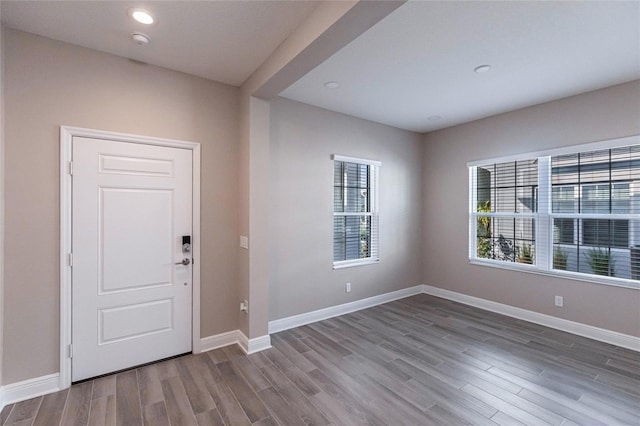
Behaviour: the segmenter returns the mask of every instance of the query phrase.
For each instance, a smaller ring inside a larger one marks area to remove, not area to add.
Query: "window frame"
[[[639,214],[601,213],[553,213],[552,206],[551,158],[557,156],[640,145],[640,135],[632,136],[553,149],[468,162],[469,182],[468,206],[469,218],[469,232],[468,236],[469,248],[468,258],[471,264],[500,268],[576,280],[636,289],[640,289],[640,281],[626,278],[603,276],[582,272],[566,271],[553,268],[553,244],[554,219],[593,219],[628,220],[631,228],[631,222],[640,220]],[[529,160],[538,158],[538,207],[536,213],[495,213],[489,214],[477,212],[477,194],[475,190],[475,174],[478,167],[490,164]],[[535,244],[536,262],[532,265],[477,257],[477,232],[478,218],[484,216],[500,217],[504,215],[511,217],[533,217],[535,222]],[[582,240],[582,236],[574,230],[574,237]],[[640,241],[634,241],[635,246],[640,245]]]
[[[331,157],[333,170],[337,161],[369,166],[368,194],[369,198],[368,205],[369,209],[365,212],[335,212],[335,192],[332,196],[333,200],[333,208],[332,223],[336,217],[359,216],[366,216],[371,218],[371,228],[369,257],[336,261],[333,256],[333,269],[340,269],[371,264],[379,263],[380,259],[379,252],[380,247],[379,240],[379,179],[380,169],[382,165],[380,161],[334,154]],[[335,229],[332,239],[335,245]]]

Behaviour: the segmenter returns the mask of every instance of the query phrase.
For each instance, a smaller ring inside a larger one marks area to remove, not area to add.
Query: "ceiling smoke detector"
[[[487,64],[483,65],[481,65],[474,68],[474,72],[479,73],[483,73],[487,72],[491,69],[491,65]]]
[[[150,38],[146,34],[140,33],[133,33],[131,36],[132,40],[137,44],[141,46],[145,46],[149,44],[150,42]]]

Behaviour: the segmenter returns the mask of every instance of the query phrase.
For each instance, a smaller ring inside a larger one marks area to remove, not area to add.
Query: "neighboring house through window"
[[[640,287],[640,138],[632,137],[621,140],[598,143],[552,151],[538,155],[533,154],[470,164],[470,259],[497,264],[508,262],[521,269],[516,263],[530,264],[531,270],[551,271],[604,276],[617,279],[616,283]]]
[[[378,262],[378,211],[377,202],[378,170],[381,162],[375,161],[334,155],[334,179],[333,250],[334,268],[338,268]]]

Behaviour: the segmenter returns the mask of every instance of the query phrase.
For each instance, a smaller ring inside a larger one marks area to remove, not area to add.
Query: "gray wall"
[[[4,104],[4,47],[3,28],[0,22],[0,385],[2,384],[3,374],[2,369],[3,351],[4,303],[4,261],[3,257],[4,245],[4,113],[5,109]]]
[[[401,289],[422,283],[420,231],[424,222],[421,212],[422,198],[421,166],[422,148],[420,135],[280,98],[271,101],[271,221],[271,256],[269,320],[278,319]],[[380,263],[338,270],[332,270],[333,167],[332,154],[336,154],[378,160],[382,162],[380,173]],[[346,282],[352,282],[352,292],[347,295],[343,289]]]
[[[238,254],[237,241],[239,92],[237,88],[87,49],[7,29],[5,35],[6,223],[5,246],[13,248],[5,253],[5,294],[3,383],[9,383],[57,372],[59,368],[59,125],[66,125],[193,141],[202,143],[201,204],[201,250],[202,256],[201,335],[207,336],[238,329],[237,296]]]
[[[636,290],[511,271],[468,264],[468,161],[597,141],[640,134],[640,80],[492,117],[424,135],[425,148],[423,165],[424,193],[423,213],[424,283],[433,286],[631,335],[640,336],[640,291]],[[554,295],[564,295],[565,308],[554,308]]]

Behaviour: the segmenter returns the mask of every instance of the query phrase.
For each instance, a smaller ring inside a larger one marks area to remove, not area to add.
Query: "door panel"
[[[100,206],[98,224],[100,231],[99,251],[98,255],[100,260],[99,271],[101,282],[100,291],[104,292],[133,289],[149,286],[170,284],[172,280],[173,259],[172,240],[173,208],[172,191],[151,189],[100,188]],[[134,244],[128,244],[129,240]],[[150,211],[155,213],[149,215]]]
[[[98,344],[100,345],[128,339],[140,337],[154,333],[169,331],[173,329],[173,299],[167,299],[147,302],[124,306],[102,309],[99,310],[99,320],[98,324],[99,336]]]
[[[74,263],[72,269],[72,380],[76,381],[191,351],[192,265],[177,264],[191,253],[182,254],[182,235],[192,235],[192,151],[183,149],[74,137],[72,151],[74,167],[72,190],[72,248]]]

